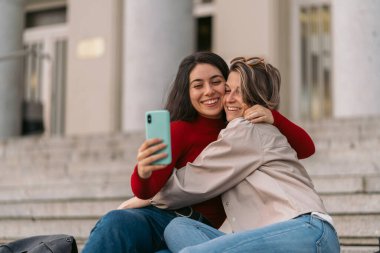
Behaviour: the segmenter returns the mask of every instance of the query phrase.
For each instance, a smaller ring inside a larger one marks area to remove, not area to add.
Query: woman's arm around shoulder
[[[315,153],[315,146],[313,141],[307,132],[303,129],[289,120],[285,117],[275,110],[272,110],[274,121],[273,125],[277,127],[279,130],[287,139],[292,148],[297,152],[297,158],[302,159],[307,158]]]
[[[295,150],[299,159],[307,158],[315,153],[315,147],[313,142],[311,138],[306,131],[292,122],[275,110],[271,110],[263,106],[259,105],[255,105],[247,109],[244,113],[244,118],[252,123],[267,123],[272,124],[279,129],[279,130],[287,139],[292,148]]]

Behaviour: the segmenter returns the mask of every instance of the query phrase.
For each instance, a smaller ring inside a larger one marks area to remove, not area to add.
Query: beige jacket
[[[222,200],[229,222],[234,232],[257,228],[293,218],[301,214],[312,212],[326,213],[323,203],[314,189],[312,182],[306,171],[297,158],[296,153],[291,147],[284,136],[274,126],[267,124],[252,124],[241,118],[237,118],[229,123],[226,129],[222,130],[219,135],[218,140],[208,145],[193,163],[188,163],[186,167],[174,171],[164,188],[153,198],[152,203],[160,208],[175,209],[201,202],[222,194]]]

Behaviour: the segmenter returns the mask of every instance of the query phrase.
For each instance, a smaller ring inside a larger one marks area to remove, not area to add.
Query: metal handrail
[[[0,61],[5,60],[12,59],[20,57],[23,57],[28,55],[32,55],[36,57],[39,57],[43,59],[51,59],[50,55],[42,52],[36,49],[24,49],[20,50],[17,50],[5,55],[0,55]]]

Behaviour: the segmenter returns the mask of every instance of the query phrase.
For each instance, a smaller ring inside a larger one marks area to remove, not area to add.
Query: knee
[[[116,226],[119,224],[124,222],[126,218],[125,219],[126,214],[123,212],[122,211],[124,210],[112,210],[102,217],[101,220],[103,224],[116,225]]]
[[[193,226],[197,224],[199,222],[192,219],[185,217],[176,217],[170,222],[168,226],[174,227],[189,226]]]
[[[177,217],[170,221],[170,222],[166,227],[164,231],[164,234],[165,240],[170,241],[174,238],[176,239],[182,235],[185,235],[188,231],[196,229],[197,231],[199,228],[198,224],[202,224],[200,222],[184,217]]]
[[[101,221],[102,225],[102,226],[116,228],[122,228],[133,227],[139,223],[139,221],[144,217],[139,217],[139,215],[129,210],[112,210],[102,217]]]
[[[185,226],[185,227],[193,225],[192,222],[194,221],[184,217],[177,217],[170,221],[170,223],[166,226],[165,230],[165,234],[170,234],[174,233],[175,234],[179,229],[181,232],[181,228]]]

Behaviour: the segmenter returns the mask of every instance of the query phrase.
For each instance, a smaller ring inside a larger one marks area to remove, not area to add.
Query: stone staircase
[[[143,139],[143,133],[136,133],[60,138],[31,137],[0,142],[0,242],[6,242],[25,237],[42,234],[65,233],[75,236],[81,249],[91,229],[100,216],[116,207],[124,200],[131,196],[129,178],[135,163],[136,152]],[[357,119],[339,119],[316,122],[304,122],[300,123],[310,134],[316,143],[317,153],[303,162],[312,177],[317,190],[321,193],[327,208],[332,215],[342,243],[342,253],[372,253],[378,250],[378,237],[380,237],[380,118],[359,118]]]
[[[317,190],[321,195],[328,210],[332,216],[342,244],[342,252],[351,253],[372,253],[379,250],[380,224],[380,118],[357,118],[353,119],[328,120],[317,122],[307,122],[302,124],[315,141],[317,151],[315,155],[303,161],[305,166],[313,179],[314,184]]]
[[[81,249],[91,229],[100,216],[115,208],[123,201],[131,196],[129,178],[135,164],[135,157],[138,146],[142,143],[143,133],[132,133],[101,136],[56,138],[31,137],[1,142],[0,147],[0,242],[5,242],[28,236],[43,234],[63,233],[74,235]]]

